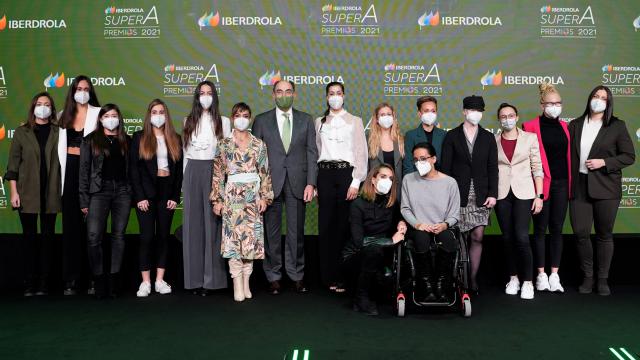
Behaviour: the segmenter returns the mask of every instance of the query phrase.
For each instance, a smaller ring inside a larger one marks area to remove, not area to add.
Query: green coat
[[[33,130],[24,124],[15,130],[10,149],[7,171],[4,180],[17,180],[17,189],[21,202],[21,212],[26,213],[40,213],[40,149],[37,139]],[[57,150],[59,129],[56,125],[52,125],[45,149],[48,182],[46,192],[46,213],[58,213],[61,209],[61,173]]]

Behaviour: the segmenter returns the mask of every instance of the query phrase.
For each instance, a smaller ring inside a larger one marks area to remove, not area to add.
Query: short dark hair
[[[231,118],[233,118],[236,114],[240,112],[245,111],[249,112],[249,116],[251,117],[252,113],[251,108],[247,104],[243,102],[238,102],[240,103],[236,103],[232,108],[231,113]]]
[[[285,79],[281,79],[283,80],[279,80],[274,83],[272,91],[273,91],[274,94],[276,90],[276,86],[281,82],[286,82],[290,84],[291,84],[293,92],[295,92],[295,83],[292,81]]]
[[[497,117],[499,118],[500,111],[505,108],[509,107],[513,109],[517,117],[518,113],[518,109],[515,106],[508,103],[501,103],[498,108],[497,113]]]
[[[424,103],[429,102],[433,102],[436,106],[436,110],[437,108],[437,100],[435,97],[431,96],[423,96],[418,98],[416,104],[418,111],[421,109],[421,105]]]
[[[420,142],[415,145],[412,150],[412,154],[418,149],[425,149],[431,157],[432,156],[437,156],[435,147],[430,143],[428,142]]]

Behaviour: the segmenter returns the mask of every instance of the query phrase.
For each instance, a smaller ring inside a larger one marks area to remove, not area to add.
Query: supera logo
[[[50,88],[59,88],[65,85],[65,77],[64,72],[60,74],[58,73],[57,72],[54,76],[51,72],[44,80],[43,83],[47,91],[49,87]]]
[[[601,83],[609,87],[613,95],[627,97],[640,97],[640,93],[639,89],[640,85],[640,66],[633,66],[609,64],[606,64],[601,67]]]

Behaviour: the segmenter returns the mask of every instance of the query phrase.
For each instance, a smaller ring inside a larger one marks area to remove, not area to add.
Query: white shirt
[[[293,121],[292,108],[289,109],[285,112],[280,109],[276,106],[276,115],[279,133],[281,138],[283,137],[283,129],[284,123],[286,119],[284,115],[285,113],[288,114],[290,122],[290,130],[289,128],[290,134],[289,133],[290,137],[291,140],[293,125]]]
[[[157,149],[156,153],[157,161],[157,166],[159,170],[169,171],[168,155],[168,151],[165,140],[163,136],[156,136],[157,144]]]
[[[184,156],[185,159],[203,160],[213,160],[216,154],[217,144],[217,139],[215,135],[215,128],[211,116],[208,112],[202,113],[202,115],[195,131],[191,135],[190,143],[185,145]],[[223,137],[227,138],[231,136],[231,129],[230,120],[223,116],[222,119]]]
[[[583,127],[581,135],[580,150],[580,155],[579,172],[587,175],[589,171],[585,163],[588,159],[589,154],[596,137],[602,126],[602,120],[592,121],[588,118],[586,118]]]

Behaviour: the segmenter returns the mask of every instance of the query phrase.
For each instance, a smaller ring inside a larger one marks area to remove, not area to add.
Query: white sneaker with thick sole
[[[155,291],[160,294],[164,295],[165,294],[170,294],[172,291],[170,285],[165,282],[164,280],[160,280],[155,282]]]
[[[139,297],[148,297],[151,292],[151,284],[148,282],[142,282],[140,285],[138,290],[136,294],[138,298]]]
[[[534,298],[534,288],[532,282],[526,281],[528,282],[524,282],[521,288],[520,297],[521,299],[525,299],[529,300]]]
[[[559,276],[557,273],[552,273],[549,277],[549,290],[552,292],[557,292],[564,293],[564,289],[561,284]]]
[[[512,278],[507,284],[505,289],[505,293],[508,295],[517,295],[517,294],[520,289],[520,283],[518,279],[516,278]]]
[[[549,279],[546,273],[542,272],[540,273],[539,273],[536,279],[536,290],[539,291],[548,291],[550,290]]]

